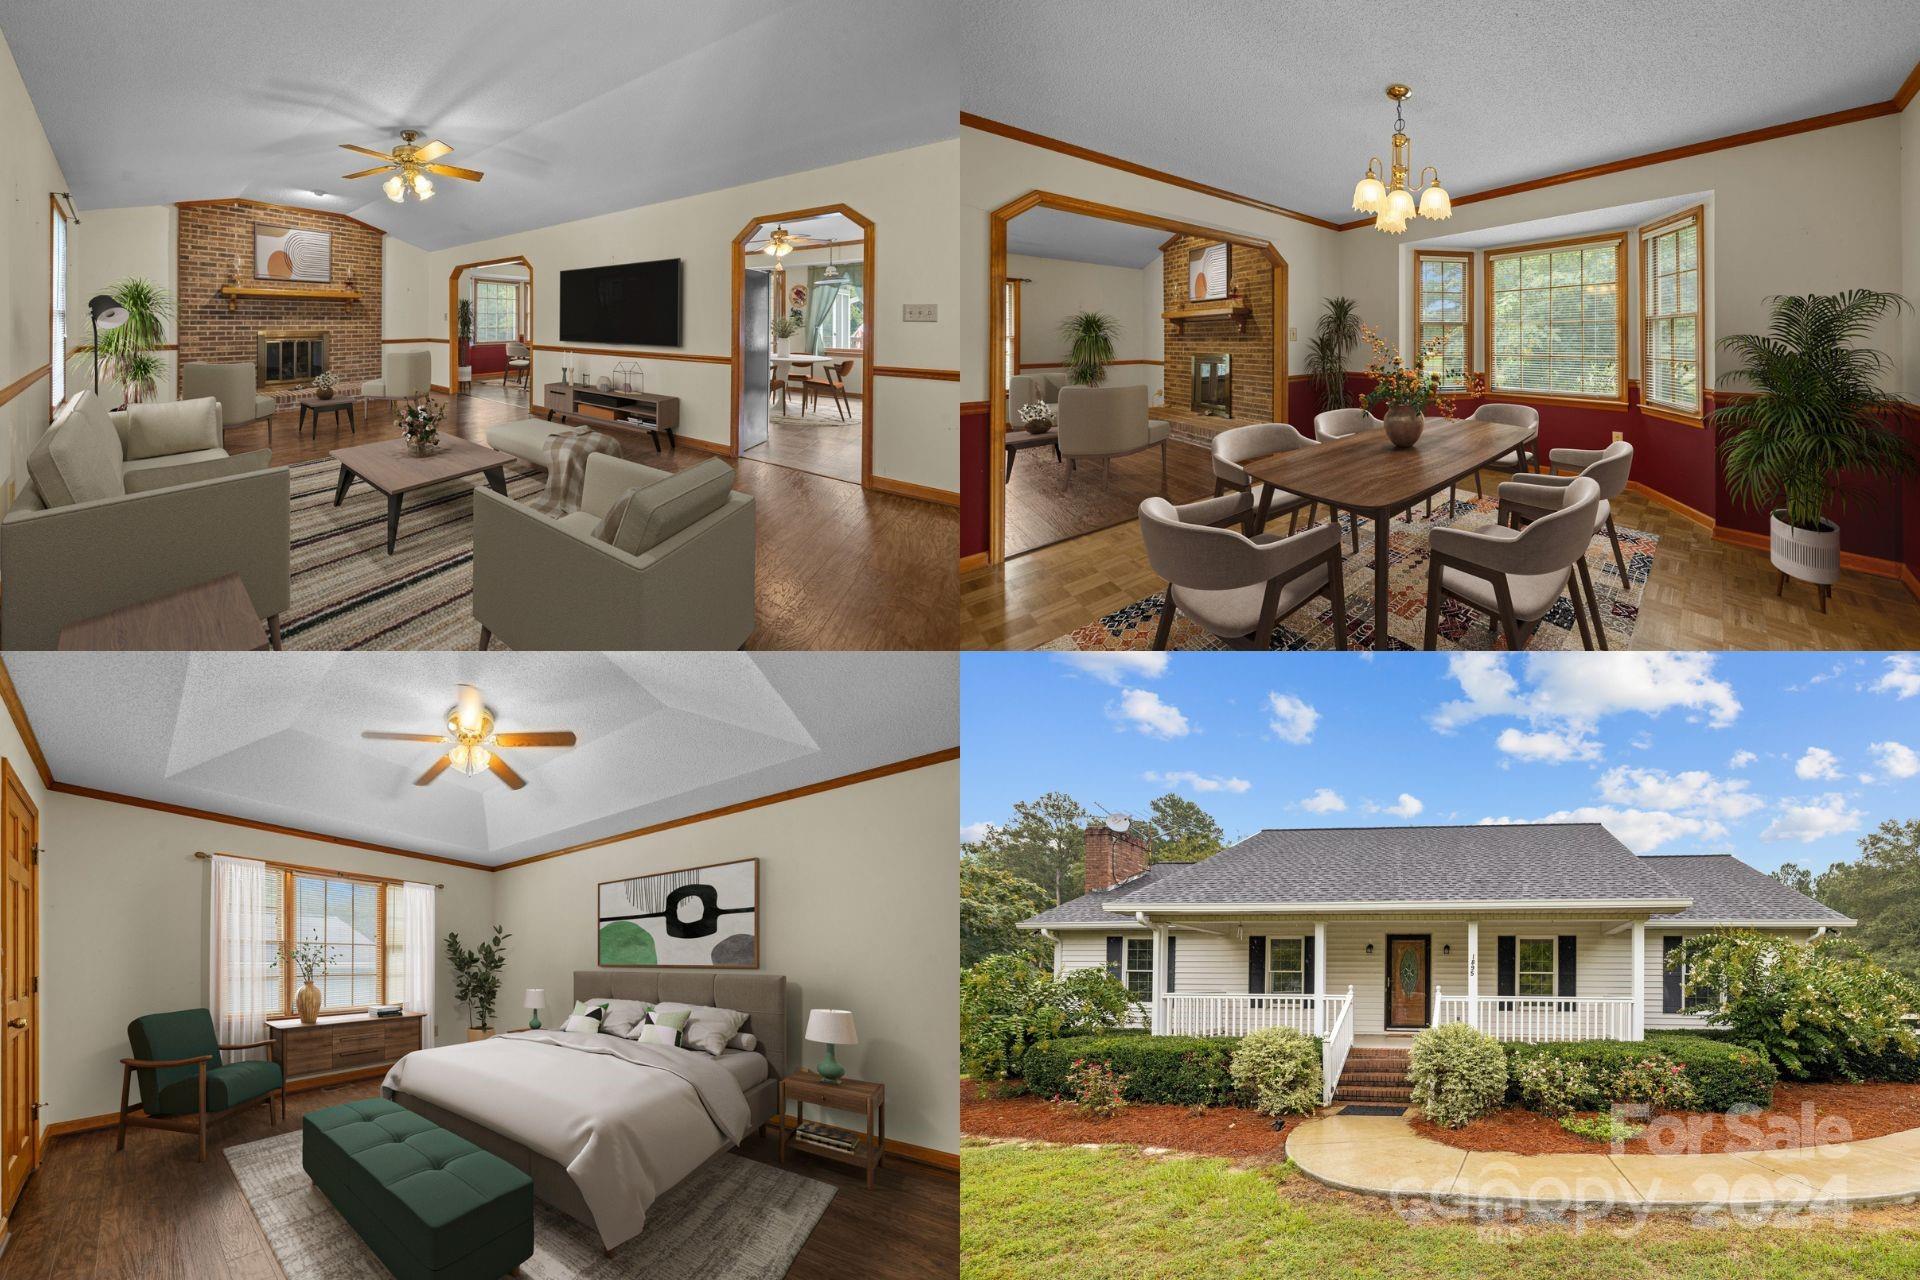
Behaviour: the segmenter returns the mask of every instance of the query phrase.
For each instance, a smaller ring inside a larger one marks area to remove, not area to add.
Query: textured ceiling
[[[247,0],[0,0],[0,25],[81,211],[232,195],[351,213],[422,248],[440,248],[921,145],[957,133],[953,9],[937,0],[556,0],[531,5],[500,0],[331,0],[324,4],[264,4]],[[484,182],[437,181],[433,200],[392,205],[371,178],[347,184],[339,176],[368,165],[336,145],[347,141],[385,151],[411,126],[456,148],[447,162],[484,171]],[[832,69],[818,70],[810,55],[829,53]]]
[[[1017,216],[1008,223],[1008,253],[1129,268],[1143,268],[1160,255],[1160,247],[1168,238],[1168,232],[1049,208],[1035,208]]]
[[[494,864],[957,746],[956,659],[951,654],[259,654],[52,655],[20,652],[7,663],[54,775],[62,782],[385,845]],[[497,714],[499,732],[570,729],[580,738],[574,749],[511,749],[502,753],[529,784],[516,793],[489,775],[469,778],[450,770],[425,789],[411,783],[440,754],[433,745],[366,741],[360,731],[436,732],[461,682],[474,682]]]
[[[1142,0],[970,0],[959,83],[962,109],[1322,218],[1349,221],[1351,193],[1369,158],[1387,151],[1394,118],[1383,87],[1402,80],[1415,88],[1406,110],[1415,166],[1436,164],[1448,189],[1465,194],[1628,156],[1886,100],[1920,60],[1920,4],[1905,0],[1810,4],[1803,0],[1579,0],[1436,0],[1392,10],[1346,0],[1216,0],[1173,17],[1166,5]]]

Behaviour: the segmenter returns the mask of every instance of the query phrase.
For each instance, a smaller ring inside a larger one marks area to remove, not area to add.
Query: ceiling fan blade
[[[444,735],[374,731],[363,731],[361,736],[366,739],[433,743],[441,743],[446,740]]]
[[[424,787],[437,778],[451,764],[449,755],[443,755],[421,775],[415,781],[414,785]]]
[[[477,182],[485,176],[482,172],[474,170],[452,166],[429,163],[419,166],[428,172],[441,176]]]
[[[495,735],[495,741],[499,746],[515,748],[540,747],[570,747],[576,744],[576,735],[570,731],[502,733]]]
[[[524,781],[502,758],[498,752],[489,754],[488,769],[514,790],[521,789],[526,785]]]
[[[378,151],[353,144],[339,144],[342,148],[353,152],[382,160],[390,164],[394,162],[390,153]]]
[[[396,169],[399,166],[389,163],[348,174],[342,176],[343,180],[352,180],[366,177]]]
[[[413,158],[415,162],[425,164],[436,160],[451,152],[455,149],[438,140],[433,140],[416,148]]]

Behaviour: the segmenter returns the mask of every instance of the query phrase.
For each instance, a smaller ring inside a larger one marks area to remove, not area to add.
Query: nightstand
[[[802,1151],[865,1168],[868,1188],[874,1186],[875,1170],[881,1161],[885,1132],[885,1084],[844,1078],[832,1083],[810,1070],[802,1070],[782,1079],[780,1087],[780,1160],[785,1163],[788,1144]],[[805,1104],[864,1115],[867,1123],[863,1132],[819,1121],[804,1122],[807,1129],[801,1130]],[[792,1127],[788,1124],[788,1103],[795,1105]]]

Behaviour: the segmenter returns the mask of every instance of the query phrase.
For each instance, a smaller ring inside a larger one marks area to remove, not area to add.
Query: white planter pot
[[[783,357],[791,355],[791,337],[786,338],[780,338],[776,340],[776,354]]]
[[[1775,568],[1793,578],[1824,586],[1835,584],[1840,577],[1840,530],[1837,524],[1824,520],[1822,530],[1811,531],[1798,528],[1785,521],[1783,510],[1777,509],[1770,514],[1770,559]]]

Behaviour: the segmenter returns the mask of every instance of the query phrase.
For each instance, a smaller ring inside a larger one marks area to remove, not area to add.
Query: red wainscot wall
[[[990,418],[988,402],[966,402],[960,406],[960,462],[961,486],[959,554],[963,562],[985,557],[988,550],[988,521],[990,470]]]

